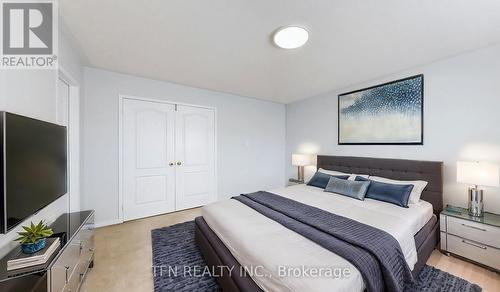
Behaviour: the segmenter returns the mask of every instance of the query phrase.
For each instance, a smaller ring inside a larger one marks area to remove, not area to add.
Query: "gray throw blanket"
[[[368,291],[403,291],[406,284],[413,283],[413,278],[398,241],[386,232],[381,230],[345,217],[333,214],[318,208],[311,206],[274,194],[262,191],[250,194],[243,194],[233,198],[286,227],[316,243],[326,249],[342,257],[351,263],[360,271]]]

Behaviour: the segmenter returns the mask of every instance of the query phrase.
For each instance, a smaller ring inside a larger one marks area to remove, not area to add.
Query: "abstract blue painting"
[[[338,95],[338,144],[342,145],[349,144],[408,144],[419,145],[423,144],[423,75],[419,75],[363,89]]]

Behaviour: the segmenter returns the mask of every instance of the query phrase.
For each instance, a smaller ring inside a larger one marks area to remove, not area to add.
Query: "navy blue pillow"
[[[369,181],[371,182],[364,198],[369,198],[394,204],[403,207],[408,208],[408,201],[412,190],[414,186],[412,184],[406,185],[402,185],[386,183],[375,181],[358,176],[354,179],[357,181]]]
[[[320,172],[316,172],[309,182],[306,185],[313,186],[325,189],[329,181],[330,177],[334,177],[347,180],[349,177],[349,175],[331,175]]]

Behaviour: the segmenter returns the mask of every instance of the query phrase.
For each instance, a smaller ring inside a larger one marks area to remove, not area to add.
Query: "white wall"
[[[83,183],[83,208],[96,209],[96,221],[98,225],[118,223],[118,130],[118,95],[120,94],[200,105],[217,107],[218,157],[218,199],[224,199],[240,193],[284,186],[285,181],[284,162],[285,152],[285,105],[189,87],[170,83],[151,80],[97,69],[85,68],[84,74],[85,86],[83,141],[84,154]]]
[[[56,121],[56,82],[58,74],[58,70],[0,70],[0,110],[19,114],[55,123]],[[59,36],[59,64],[70,74],[76,79],[81,82],[83,68],[80,61],[80,57],[76,52],[73,45],[62,32]],[[30,221],[44,220],[51,222],[64,212],[67,212],[68,204],[68,196],[66,194],[21,224],[24,225]],[[21,230],[21,226],[4,235],[0,233],[0,256],[2,256],[18,243],[11,241],[17,236],[16,232]]]
[[[482,160],[500,163],[500,45],[492,47],[461,55],[417,68],[314,97],[287,105],[287,174],[291,177],[296,176],[296,169],[291,166],[291,153],[298,152],[337,155],[418,159],[444,161],[444,202],[466,207],[466,192],[467,186],[456,183],[456,160]],[[413,75],[424,73],[424,146],[349,146],[337,145],[337,94]],[[500,214],[500,188],[485,188],[485,209]],[[314,168],[308,168],[309,174]]]

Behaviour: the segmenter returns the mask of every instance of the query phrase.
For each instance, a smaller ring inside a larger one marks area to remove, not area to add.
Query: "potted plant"
[[[21,242],[21,248],[23,252],[29,254],[37,252],[45,248],[46,242],[46,238],[52,235],[53,233],[52,229],[47,226],[42,220],[36,226],[32,221],[30,226],[21,226],[25,230],[22,232],[18,232],[19,237],[15,240]]]

